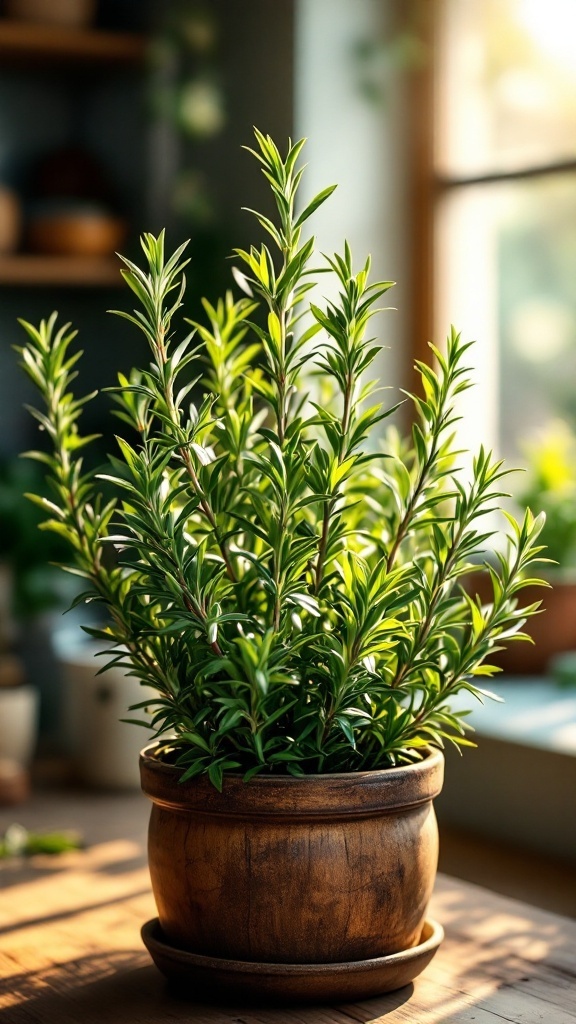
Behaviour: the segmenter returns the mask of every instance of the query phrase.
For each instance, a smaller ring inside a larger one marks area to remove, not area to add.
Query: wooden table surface
[[[156,915],[145,862],[144,838],[148,807],[144,797],[62,795],[37,797],[16,813],[0,813],[0,831],[13,818],[34,829],[78,826],[85,829],[86,849],[56,857],[38,856],[25,863],[5,861],[0,868],[0,1023],[5,1024],[174,1024],[193,1021],[197,1024],[431,1024],[475,1022],[479,1024],[565,1024],[576,1021],[576,923],[449,877],[439,877],[431,912],[445,926],[446,939],[429,967],[413,984],[397,992],[358,1004],[317,1008],[259,1009],[191,1002],[174,992],[149,960],[138,935],[141,923]]]

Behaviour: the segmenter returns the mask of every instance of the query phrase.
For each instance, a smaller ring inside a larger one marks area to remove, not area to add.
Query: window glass
[[[469,418],[471,432],[488,439],[505,458],[519,464],[525,442],[562,417],[576,429],[576,175],[562,175],[480,186],[461,187],[450,191],[440,211],[441,268],[439,291],[441,321],[448,313],[467,338],[478,340],[471,354],[479,387],[466,398],[467,407],[478,413]]]
[[[526,164],[541,164],[576,158],[576,0],[444,0],[441,7],[439,42],[440,101],[438,162],[441,170],[454,175],[480,174],[496,170],[514,170]]]

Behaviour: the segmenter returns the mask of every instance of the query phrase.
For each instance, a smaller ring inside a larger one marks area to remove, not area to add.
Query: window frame
[[[408,83],[409,135],[408,141],[409,197],[411,216],[410,277],[413,299],[409,328],[410,351],[413,359],[428,359],[428,342],[435,338],[437,323],[437,302],[438,282],[441,271],[438,258],[439,210],[447,194],[457,189],[556,176],[576,172],[576,158],[523,164],[513,169],[497,170],[473,174],[450,174],[440,168],[437,143],[440,112],[439,59],[444,0],[412,0],[411,20],[417,22],[420,38],[425,48],[426,58],[421,67],[414,70]]]

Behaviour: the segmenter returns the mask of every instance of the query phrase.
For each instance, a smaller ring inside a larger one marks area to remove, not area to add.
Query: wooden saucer
[[[205,994],[214,997],[236,998],[268,1003],[346,1002],[368,998],[398,989],[408,984],[421,973],[431,960],[444,937],[443,927],[431,918],[425,922],[419,944],[407,950],[370,960],[342,963],[308,964],[259,963],[225,959],[193,953],[174,947],[165,940],[157,917],[142,926],[142,939],[155,964],[166,977],[177,982],[188,996],[198,998]]]

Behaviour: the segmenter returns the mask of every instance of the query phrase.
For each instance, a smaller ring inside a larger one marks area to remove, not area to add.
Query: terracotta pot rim
[[[398,767],[355,772],[312,775],[297,777],[286,775],[256,775],[246,784],[241,776],[231,774],[225,778],[222,793],[218,792],[205,775],[179,783],[180,769],[161,761],[154,751],[163,744],[159,741],[142,749],[140,760],[142,789],[155,803],[185,812],[190,811],[229,816],[257,816],[272,814],[293,819],[297,817],[369,816],[428,803],[437,796],[442,788],[444,757],[440,750],[433,750],[421,761]]]

